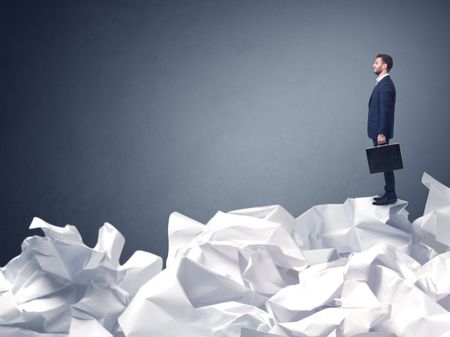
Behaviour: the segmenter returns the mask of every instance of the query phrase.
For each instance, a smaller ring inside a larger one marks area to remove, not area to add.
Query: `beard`
[[[380,69],[376,69],[372,72],[374,72],[374,74],[378,75],[376,76],[380,75],[381,71]]]

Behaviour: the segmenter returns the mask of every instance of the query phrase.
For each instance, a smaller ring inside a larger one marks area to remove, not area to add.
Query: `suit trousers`
[[[395,188],[395,179],[393,170],[388,172],[384,172],[385,188],[384,186],[385,194],[388,197],[396,197]],[[372,139],[373,141],[373,145],[376,146],[378,145],[377,139]],[[389,139],[386,139],[386,144],[389,144]]]

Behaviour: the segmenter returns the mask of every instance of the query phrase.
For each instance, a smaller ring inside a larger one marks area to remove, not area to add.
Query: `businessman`
[[[393,65],[393,61],[392,57],[386,54],[378,54],[372,67],[375,75],[377,74],[376,83],[369,101],[368,122],[368,136],[373,142],[374,146],[385,144],[389,144],[389,139],[393,137],[394,117],[396,94],[396,90],[389,73]],[[392,204],[397,201],[397,196],[395,190],[395,182],[394,171],[384,172],[385,186],[384,188],[385,192],[383,196],[374,198],[373,205],[383,205]]]

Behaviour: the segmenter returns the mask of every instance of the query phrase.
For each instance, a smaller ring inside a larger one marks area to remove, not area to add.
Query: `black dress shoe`
[[[382,198],[378,200],[373,202],[372,204],[375,205],[384,205],[393,204],[397,201],[397,197],[389,197],[383,196]]]
[[[380,197],[375,197],[373,198],[376,202],[377,201],[382,199],[386,196],[384,195]]]

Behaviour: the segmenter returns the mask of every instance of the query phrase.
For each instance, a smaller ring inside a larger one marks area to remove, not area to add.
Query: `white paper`
[[[139,250],[122,266],[118,261],[125,240],[112,225],[106,224],[100,229],[98,243],[93,249],[85,246],[74,226],[56,227],[36,218],[30,228],[42,228],[46,237],[31,237],[24,240],[22,254],[0,269],[0,336],[73,337],[89,336],[140,337],[156,336],[161,337],[296,337],[300,336],[331,337],[450,337],[450,252],[438,254],[422,241],[428,231],[444,244],[450,242],[449,220],[450,190],[425,173],[422,181],[430,190],[424,215],[411,224],[406,210],[407,202],[400,200],[396,204],[379,207],[372,205],[372,197],[348,199],[342,204],[317,205],[296,218],[279,205],[264,206],[217,213],[205,225],[175,211],[168,219],[169,251],[165,270],[161,270],[161,258]]]
[[[413,225],[418,227],[431,234],[435,235],[436,240],[448,246],[450,245],[450,189],[433,178],[425,172],[422,178],[422,182],[429,190],[429,192],[423,216],[414,221]]]
[[[118,264],[125,238],[111,225],[106,223],[100,228],[97,245],[93,249],[84,245],[76,228],[68,225],[62,228],[51,225],[35,217],[29,228],[40,228],[45,232],[45,237],[34,236],[26,239],[22,245],[22,254],[12,260],[0,270],[0,336],[63,336],[80,337],[88,335],[103,337],[121,334],[117,319],[127,306],[140,286],[162,270],[162,259],[150,253],[138,251],[123,265]]]

